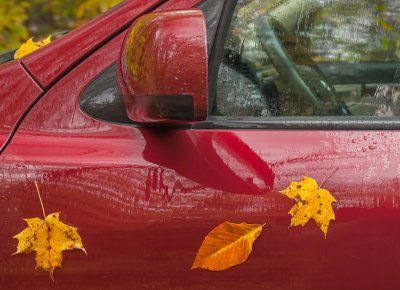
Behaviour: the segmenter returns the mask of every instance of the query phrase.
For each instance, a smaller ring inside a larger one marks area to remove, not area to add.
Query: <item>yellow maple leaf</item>
[[[21,45],[19,49],[17,49],[14,55],[14,59],[22,58],[24,56],[34,51],[47,44],[51,42],[51,36],[48,36],[47,38],[41,41],[35,42],[31,38]]]
[[[263,225],[242,223],[238,224],[225,221],[212,230],[205,238],[197,254],[191,269],[200,268],[217,271],[221,271],[242,263],[247,260],[248,257],[252,250],[253,243],[261,233]]]
[[[81,238],[77,232],[77,228],[65,224],[59,220],[59,213],[51,213],[44,220],[37,218],[24,219],[28,225],[23,231],[15,236],[19,241],[16,252],[14,254],[36,251],[36,268],[40,267],[49,272],[52,279],[53,279],[53,272],[56,267],[61,267],[62,257],[62,251],[67,250],[80,249],[86,253],[82,243]]]
[[[304,226],[311,218],[314,219],[318,227],[322,230],[326,237],[330,221],[335,219],[335,215],[333,210],[331,204],[337,200],[330,194],[328,190],[322,189],[320,188],[315,180],[311,178],[303,176],[303,181],[299,182],[290,182],[290,185],[285,189],[279,192],[296,201],[296,203],[288,213],[292,215],[291,226],[297,226],[299,225]]]
[[[29,226],[13,237],[18,239],[17,251],[13,254],[36,252],[35,258],[36,262],[36,268],[40,267],[49,272],[51,278],[54,282],[53,273],[56,267],[61,268],[62,258],[62,251],[67,250],[79,249],[83,251],[87,254],[76,228],[65,224],[59,220],[59,212],[50,214],[46,217],[43,205],[36,181],[35,182],[36,187],[42,207],[44,218],[44,220],[37,218],[24,219]]]

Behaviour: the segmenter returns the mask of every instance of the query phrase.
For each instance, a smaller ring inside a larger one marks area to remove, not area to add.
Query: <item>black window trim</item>
[[[217,82],[218,72],[220,64],[224,51],[224,47],[226,38],[228,34],[231,20],[237,1],[238,0],[226,0],[223,7],[222,12],[217,30],[215,34],[213,44],[210,55],[209,60],[209,83],[209,90],[208,88],[209,96],[208,104],[209,106],[208,111],[210,116],[213,107],[215,103],[217,88]]]
[[[396,117],[388,117],[338,116],[292,117],[271,117],[267,119],[258,120],[254,118],[243,119],[214,116],[210,115],[212,109],[215,104],[218,72],[224,49],[226,39],[237,0],[226,0],[215,37],[209,60],[209,115],[206,121],[192,124],[191,129],[235,129],[244,130],[248,129],[255,130],[329,130],[400,130],[400,116]]]
[[[333,130],[337,131],[342,130],[400,130],[400,117],[337,117],[333,116],[321,117],[273,117],[269,119],[259,120],[253,120],[249,119],[245,120],[233,119],[222,117],[209,116],[206,121],[198,123],[192,125],[192,129],[227,129],[231,130],[238,129],[243,130],[247,129],[252,130]]]

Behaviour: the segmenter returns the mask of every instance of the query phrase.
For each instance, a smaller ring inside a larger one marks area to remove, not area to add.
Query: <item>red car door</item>
[[[396,288],[398,283],[400,223],[398,178],[400,153],[396,145],[400,139],[398,117],[338,116],[337,110],[346,112],[340,100],[321,101],[322,107],[314,110],[319,114],[325,105],[332,113],[328,116],[307,117],[294,115],[293,105],[305,106],[300,112],[310,112],[315,106],[282,98],[291,91],[282,89],[282,79],[276,78],[261,84],[252,69],[256,63],[251,56],[235,51],[238,46],[242,53],[245,42],[238,23],[251,3],[208,0],[200,4],[208,21],[210,82],[210,116],[207,121],[181,128],[149,127],[134,124],[123,113],[123,106],[119,98],[116,66],[126,30],[103,42],[73,68],[62,73],[55,79],[44,74],[42,79],[32,73],[47,91],[29,111],[0,157],[1,164],[0,221],[0,283],[6,289],[45,288],[182,289],[209,289],[288,288],[297,289],[340,288]],[[38,182],[46,213],[61,212],[60,218],[64,223],[77,227],[87,253],[76,251],[63,252],[63,267],[54,271],[54,284],[46,272],[35,268],[34,254],[10,256],[16,250],[17,240],[11,238],[25,228],[24,218],[41,217],[41,209],[33,181]],[[190,269],[200,245],[209,231],[224,221],[266,224],[248,260],[242,264],[220,272],[197,269]],[[303,227],[289,227],[291,218],[288,212],[295,202],[278,193],[293,181],[300,181],[303,175],[322,182],[334,157],[338,157],[324,186],[337,199],[333,206],[336,217],[331,223],[326,238],[312,220]],[[272,75],[287,76],[283,68],[277,69],[270,48],[266,45],[257,52],[268,51],[270,63],[259,65],[261,72],[272,71]],[[157,10],[189,9],[201,1],[166,1]],[[296,67],[295,71],[311,91],[306,93],[304,88],[295,94],[315,94],[315,80]],[[285,56],[294,62],[289,48]],[[265,95],[270,96],[270,101],[264,102]],[[235,39],[244,45],[235,46]]]

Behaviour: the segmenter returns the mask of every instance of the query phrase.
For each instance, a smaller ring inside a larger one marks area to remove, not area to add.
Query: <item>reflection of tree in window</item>
[[[400,2],[395,0],[326,0],[244,1],[239,0],[232,21],[229,34],[225,46],[225,54],[219,70],[217,94],[214,114],[218,116],[241,117],[304,116],[332,115],[375,116],[395,116],[400,114],[397,93],[400,87],[400,67],[398,63],[400,55]],[[319,100],[319,105],[300,87],[285,76],[285,67],[276,66],[280,59],[273,59],[267,46],[261,44],[257,30],[258,20],[261,15],[267,15],[277,37],[289,60],[295,67],[297,74]]]
[[[316,60],[321,61],[398,61],[400,54],[400,2],[395,0],[385,0],[381,1],[371,0],[344,0],[339,1],[332,1],[332,4],[321,10],[316,17],[310,37],[312,45],[311,49],[312,53]]]

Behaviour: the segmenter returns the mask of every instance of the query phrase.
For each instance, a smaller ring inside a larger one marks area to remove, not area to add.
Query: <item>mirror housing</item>
[[[202,11],[198,9],[176,11],[152,13],[140,17],[133,23],[125,39],[121,52],[118,67],[118,80],[123,97],[128,117],[135,122],[165,124],[189,124],[207,119],[208,105],[208,66],[207,43],[205,21]]]

